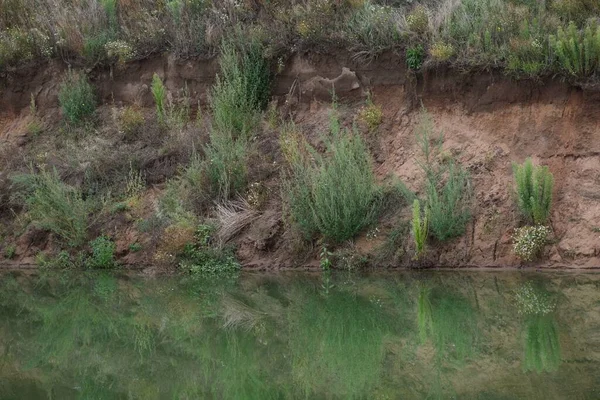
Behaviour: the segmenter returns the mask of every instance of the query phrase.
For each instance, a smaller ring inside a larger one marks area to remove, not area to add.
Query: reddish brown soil
[[[433,117],[436,128],[444,133],[444,150],[458,159],[472,174],[475,195],[472,221],[463,237],[446,244],[431,244],[426,260],[419,265],[447,267],[515,267],[523,265],[511,252],[511,232],[519,224],[512,196],[512,162],[521,162],[528,156],[550,167],[556,180],[552,218],[553,240],[535,267],[600,268],[600,94],[550,79],[542,82],[516,81],[493,72],[481,72],[464,75],[438,68],[417,77],[406,71],[401,60],[392,55],[386,55],[367,66],[360,66],[345,54],[325,56],[297,56],[289,61],[283,73],[278,76],[274,90],[283,115],[292,115],[310,140],[327,125],[330,91],[333,86],[344,107],[345,122],[350,125],[368,90],[383,109],[384,119],[377,132],[365,133],[373,152],[378,177],[395,175],[418,193],[422,190],[423,174],[418,164],[419,150],[413,135],[422,103]],[[102,98],[106,103],[152,105],[148,87],[153,73],[158,72],[172,91],[180,90],[186,83],[192,97],[203,103],[218,66],[215,61],[178,61],[168,58],[155,58],[110,71],[94,71],[92,75]],[[300,243],[286,228],[279,196],[277,169],[264,177],[271,193],[260,218],[237,237],[238,255],[247,268],[274,268],[318,265],[316,247]],[[0,139],[14,143],[22,134],[31,92],[41,112],[56,116],[58,79],[66,68],[58,64],[21,69],[0,81]],[[396,221],[383,216],[378,237],[367,240],[365,231],[350,247],[357,254],[375,255]],[[149,262],[151,257],[127,254],[127,242],[145,240],[126,223],[113,222],[114,229],[130,239],[119,239],[119,250],[125,260],[134,263]],[[409,239],[405,241],[406,251],[393,259],[377,261],[380,266],[413,266]],[[265,140],[266,148],[274,147],[276,137]],[[32,247],[26,238],[20,237],[19,246]],[[16,146],[27,146],[29,142],[21,140]]]

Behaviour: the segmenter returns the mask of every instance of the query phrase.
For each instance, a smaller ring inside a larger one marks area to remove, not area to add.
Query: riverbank
[[[2,155],[2,245],[6,265],[39,264],[39,254],[58,255],[65,243],[35,222],[19,198],[11,177],[38,168],[55,169],[64,182],[101,202],[94,210],[85,237],[107,236],[114,244],[115,260],[124,265],[158,265],[160,269],[171,270],[179,263],[173,253],[184,250],[181,244],[194,239],[194,230],[175,220],[192,218],[201,224],[214,226],[213,243],[229,248],[246,269],[321,268],[325,246],[331,263],[339,268],[386,267],[471,267],[600,268],[600,124],[600,93],[574,87],[557,79],[515,80],[495,71],[462,74],[441,67],[417,73],[407,68],[404,58],[387,53],[368,64],[356,61],[350,54],[341,52],[332,55],[298,54],[290,58],[274,77],[271,101],[249,138],[244,187],[217,208],[213,199],[203,199],[169,222],[163,219],[165,199],[196,157],[204,158],[214,124],[209,94],[219,67],[217,60],[183,61],[167,56],[133,62],[114,69],[96,68],[89,77],[100,104],[90,122],[76,126],[64,122],[57,97],[67,68],[58,62],[17,70],[2,81],[0,132]],[[333,113],[342,128],[353,131],[365,141],[376,181],[384,187],[402,187],[399,197],[388,197],[378,215],[350,240],[334,242],[315,235],[308,239],[299,234],[290,215],[288,199],[282,184],[287,172],[286,138],[302,138],[318,152],[327,154],[327,135]],[[435,165],[460,164],[469,175],[469,217],[462,234],[443,242],[431,237],[425,255],[416,261],[410,223],[412,198],[427,198],[422,145],[416,138],[425,114],[432,122],[429,141]],[[523,223],[515,203],[512,163],[521,163],[530,156],[536,164],[547,165],[555,177],[549,241],[537,261],[524,262],[513,254],[513,232]],[[185,109],[185,116],[173,117],[165,127],[157,119],[151,85],[155,73],[163,82],[170,104]],[[373,122],[365,109],[379,117]],[[332,106],[332,89],[338,99]],[[87,244],[82,251],[94,252]],[[209,185],[201,179],[196,185]]]

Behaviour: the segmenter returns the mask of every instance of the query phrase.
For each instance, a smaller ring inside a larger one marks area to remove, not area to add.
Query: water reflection
[[[320,275],[243,275],[239,280],[222,282],[189,280],[178,277],[157,279],[101,274],[67,274],[30,277],[14,273],[0,276],[0,399],[314,399],[401,399],[600,398],[600,383],[596,377],[600,362],[600,303],[597,297],[600,275],[530,275],[502,273],[402,273],[366,276],[329,274],[325,283]]]

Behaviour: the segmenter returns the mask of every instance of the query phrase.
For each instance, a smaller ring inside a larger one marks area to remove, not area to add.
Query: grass
[[[309,145],[299,140],[292,140],[288,146],[290,170],[283,184],[284,190],[292,220],[307,239],[318,233],[327,241],[338,243],[351,238],[374,221],[378,214],[381,203],[381,190],[377,184],[372,169],[370,156],[362,138],[356,132],[343,130],[338,132],[333,131],[326,141],[327,153],[322,155]]]
[[[415,259],[419,258],[425,253],[426,245],[426,240],[428,235],[429,217],[429,209],[426,209],[425,214],[423,218],[421,218],[421,206],[419,200],[415,199],[413,202],[412,231],[413,238],[415,245]]]
[[[90,205],[83,197],[81,192],[77,189],[64,183],[60,179],[56,170],[48,171],[43,169],[38,172],[24,175],[17,175],[12,180],[21,190],[30,219],[42,228],[50,231],[71,247],[78,247],[85,243],[87,237],[88,221],[88,216],[90,212]]]
[[[411,68],[415,70],[442,62],[458,68],[498,68],[514,76],[533,78],[558,73],[576,82],[597,81],[600,69],[590,37],[597,38],[597,29],[592,21],[600,15],[600,5],[592,0],[557,0],[550,2],[498,0],[475,0],[424,2],[395,2],[386,6],[374,1],[350,1],[334,4],[320,0],[308,0],[300,4],[281,2],[262,2],[253,7],[248,4],[221,4],[215,9],[203,1],[173,0],[158,8],[149,0],[133,2],[95,1],[77,4],[66,0],[6,1],[0,21],[0,68],[44,58],[62,58],[75,63],[91,65],[120,63],[145,57],[153,53],[170,52],[180,57],[210,57],[226,50],[221,47],[222,40],[238,30],[234,42],[239,48],[251,43],[263,43],[268,58],[274,60],[286,52],[312,49],[327,51],[338,48],[349,48],[357,59],[370,61],[383,52],[390,50],[406,54]]]
[[[59,102],[64,116],[70,123],[78,123],[90,116],[94,113],[96,106],[96,102],[93,89],[85,75],[69,71],[66,77],[60,87],[58,96]]]

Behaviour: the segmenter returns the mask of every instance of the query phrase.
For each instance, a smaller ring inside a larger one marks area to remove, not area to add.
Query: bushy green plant
[[[116,266],[115,254],[116,246],[114,242],[107,236],[101,236],[90,242],[91,254],[86,263],[89,268],[94,268],[103,269],[112,268]]]
[[[383,118],[383,114],[382,110],[380,106],[373,103],[373,101],[369,98],[366,105],[360,112],[359,117],[368,127],[370,131],[375,130],[381,123]]]
[[[87,236],[89,205],[83,198],[80,190],[64,183],[60,179],[56,170],[48,171],[43,169],[38,173],[14,176],[13,182],[23,190],[26,205],[30,218],[41,227],[52,232],[70,246],[76,247],[84,244]]]
[[[258,112],[266,107],[270,93],[270,85],[271,79],[269,66],[262,54],[262,48],[258,42],[251,42],[243,46],[241,51],[231,39],[230,41],[224,41],[221,47],[220,62],[221,69],[211,93],[210,102],[213,113],[213,123],[216,130],[229,133],[236,137],[241,134],[246,136],[257,122]]]
[[[535,226],[526,226],[516,229],[513,235],[513,250],[516,255],[524,261],[532,261],[537,258],[547,243],[547,238],[550,233],[550,229],[548,227],[541,225],[537,225]]]
[[[429,213],[426,207],[424,218],[421,218],[421,206],[419,200],[415,199],[413,203],[412,220],[412,233],[415,244],[415,259],[419,258],[423,255],[425,251],[426,241],[428,233],[428,227],[429,221],[428,215]]]
[[[293,151],[296,155],[291,158],[291,170],[284,182],[284,188],[293,222],[298,226],[306,238],[310,238],[316,233],[321,233],[326,240],[339,243],[352,237],[374,220],[378,214],[381,202],[381,191],[376,182],[372,169],[369,153],[361,137],[354,132],[343,130],[338,133],[334,133],[327,142],[327,153],[321,156],[310,146],[303,142],[292,143]]]
[[[85,75],[69,71],[66,77],[62,83],[58,95],[59,101],[63,114],[68,121],[72,123],[77,123],[94,113],[96,105],[93,89]]]
[[[405,53],[406,59],[406,63],[409,69],[416,71],[420,69],[423,63],[425,56],[425,52],[423,46],[419,44],[413,47],[407,48]]]
[[[600,28],[597,22],[589,23],[583,30],[579,30],[574,22],[570,22],[566,30],[560,27],[555,35],[550,35],[550,43],[559,63],[563,69],[571,75],[577,77],[584,77],[589,76],[597,72],[600,67]]]
[[[246,187],[247,181],[247,167],[248,151],[249,145],[247,139],[243,136],[235,138],[231,131],[227,131],[213,130],[210,135],[210,142],[205,148],[206,159],[205,170],[211,188],[212,194],[220,199],[226,199],[230,198],[237,193],[242,193]]]
[[[208,225],[200,225],[197,230],[195,236],[195,243],[190,243],[186,245],[183,252],[180,257],[179,267],[184,270],[192,274],[207,277],[224,277],[236,275],[239,271],[240,265],[236,258],[232,248],[223,248],[213,242],[214,228]]]
[[[471,191],[468,172],[463,169],[459,164],[450,163],[446,170],[441,173],[430,174],[427,183],[427,205],[429,212],[429,226],[432,234],[438,241],[445,241],[464,234],[466,226],[471,217],[469,204]]]
[[[157,118],[160,123],[164,123],[165,119],[166,89],[160,77],[155,73],[153,77],[151,85],[151,89],[156,107]]]
[[[9,245],[4,248],[4,257],[7,259],[13,259],[16,255],[16,246],[14,245]]]
[[[534,166],[530,157],[521,165],[517,164],[513,164],[513,174],[516,187],[516,200],[518,208],[525,222],[537,224],[545,224],[550,216],[552,201],[552,193],[554,185],[554,179],[553,175],[546,166]]]

